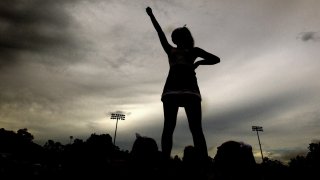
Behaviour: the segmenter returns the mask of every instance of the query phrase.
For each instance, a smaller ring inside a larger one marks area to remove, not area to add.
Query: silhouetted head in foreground
[[[186,164],[191,164],[195,162],[196,160],[197,155],[196,152],[195,148],[193,146],[189,145],[190,146],[186,146],[184,150],[183,158],[183,162]]]
[[[141,165],[148,165],[146,166],[155,165],[152,163],[156,163],[158,159],[159,152],[158,151],[158,147],[156,142],[153,138],[142,136],[141,137],[138,133],[136,136],[136,140],[134,142],[131,152],[132,160]]]
[[[189,48],[193,48],[194,46],[194,40],[189,29],[185,26],[178,28],[173,31],[171,35],[171,36],[173,43],[177,45],[177,47]]]
[[[247,179],[251,179],[251,177],[254,173],[256,164],[252,151],[252,147],[248,144],[242,142],[232,141],[227,141],[222,144],[222,145],[218,147],[217,153],[214,159],[217,178],[218,179],[239,179],[243,178]]]

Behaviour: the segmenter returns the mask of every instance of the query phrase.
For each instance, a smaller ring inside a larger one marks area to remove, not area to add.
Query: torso
[[[175,65],[180,65],[193,66],[193,64],[196,58],[194,51],[194,49],[184,49],[172,48],[172,49],[169,55],[168,53],[169,63],[170,67],[174,66]]]
[[[183,49],[173,48],[168,56],[170,68],[169,72],[164,89],[163,88],[162,98],[165,96],[171,95],[177,96],[181,96],[185,97],[187,95],[195,96],[201,99],[200,91],[197,82],[196,75],[194,69],[194,63],[197,57],[196,52],[194,48],[189,50],[187,49]]]

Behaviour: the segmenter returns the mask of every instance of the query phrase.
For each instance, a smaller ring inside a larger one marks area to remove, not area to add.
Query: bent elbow
[[[219,57],[217,57],[216,62],[216,63],[220,63],[220,61],[221,61]]]
[[[212,64],[215,64],[220,63],[220,58],[219,57],[215,57],[212,61]]]

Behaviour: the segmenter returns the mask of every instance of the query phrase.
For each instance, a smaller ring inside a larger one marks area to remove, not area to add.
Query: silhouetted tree
[[[290,174],[293,180],[294,179],[310,179],[318,175],[318,171],[320,168],[320,142],[316,143],[310,143],[308,147],[308,152],[306,156],[298,156],[294,158],[291,159],[289,163]]]
[[[26,128],[22,128],[24,129],[19,129],[17,132],[18,137],[27,142],[32,142],[34,138],[32,134],[28,132],[28,129]]]
[[[193,146],[186,146],[184,152],[182,160],[177,156],[166,163],[161,163],[161,153],[158,149],[156,141],[149,137],[145,137],[138,135],[133,144],[131,151],[119,150],[112,142],[112,137],[108,134],[91,134],[86,141],[77,138],[71,143],[64,145],[49,139],[42,147],[33,142],[33,136],[26,128],[20,129],[16,132],[0,128],[0,179],[16,179],[20,178],[31,179],[55,179],[70,178],[74,179],[83,177],[113,179],[150,179],[154,180],[171,179],[212,179],[216,180],[227,179],[259,179],[263,180],[286,179],[310,179],[317,177],[319,168],[320,142],[309,144],[306,156],[297,156],[289,161],[288,165],[283,164],[282,161],[265,158],[263,163],[257,165],[253,157],[251,146],[241,142],[231,141],[226,142],[219,146],[216,156],[211,161],[213,165],[211,169],[213,173],[209,176],[199,173],[200,171],[195,171],[198,167],[196,152]]]
[[[12,153],[18,142],[17,139],[18,139],[16,133],[13,131],[8,131],[3,128],[1,128],[0,131],[0,152],[5,153]]]
[[[306,169],[308,167],[308,163],[306,157],[304,156],[299,155],[294,158],[291,158],[288,164],[290,168],[297,169],[295,170],[302,169]]]
[[[44,144],[43,149],[45,150],[46,154],[46,162],[48,166],[52,166],[52,168],[58,168],[62,163],[62,155],[65,146],[63,145],[59,142],[54,142],[53,140],[49,140]]]
[[[64,144],[63,146],[60,142],[54,142],[53,140],[48,140],[44,145],[43,147],[46,151],[50,151],[59,153],[63,152],[64,148]]]
[[[309,153],[308,151],[306,158],[308,162],[308,163],[311,167],[311,168],[315,170],[319,170],[320,168],[320,142],[316,143],[310,143],[308,149],[309,149]]]
[[[305,179],[310,170],[309,170],[310,168],[308,164],[307,160],[305,156],[301,156],[299,155],[294,158],[290,159],[289,163],[288,163],[290,174],[291,179]]]
[[[111,164],[112,158],[115,152],[115,146],[113,145],[111,136],[108,134],[104,134],[98,135],[94,133],[85,141],[79,139],[75,139],[73,143],[66,145],[64,153],[63,152],[64,158],[64,162],[63,164],[64,168],[64,172],[69,176],[73,176],[76,174],[77,177],[81,177],[89,175],[92,177],[99,177],[103,175],[111,172]]]
[[[260,166],[261,167],[260,172],[265,180],[282,179],[287,179],[289,175],[288,172],[288,167],[278,160],[268,159],[270,158],[265,157],[263,161]]]
[[[73,136],[69,136],[70,142],[71,145],[73,138]]]
[[[26,177],[32,177],[34,174],[34,164],[40,163],[43,158],[43,150],[41,146],[32,142],[33,138],[32,134],[28,132],[26,128],[18,130],[17,133],[12,131],[8,131],[1,127],[0,132],[0,152],[2,157],[2,153],[6,153],[5,159],[3,159],[3,163],[0,172],[4,172],[3,175],[5,177],[15,178]]]

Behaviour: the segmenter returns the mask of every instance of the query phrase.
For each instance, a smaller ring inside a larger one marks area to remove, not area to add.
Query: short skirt
[[[200,97],[196,95],[186,94],[168,94],[164,96],[163,95],[161,99],[163,103],[167,103],[173,105],[181,107],[184,107],[189,104],[193,104],[197,102],[201,102],[201,98]]]
[[[168,102],[168,100],[171,102],[175,102],[178,104],[182,105],[186,103],[187,102],[197,100],[197,101],[201,100],[201,96],[197,81],[196,74],[193,69],[183,66],[177,66],[170,68],[169,72],[163,91],[161,99],[164,102]]]

